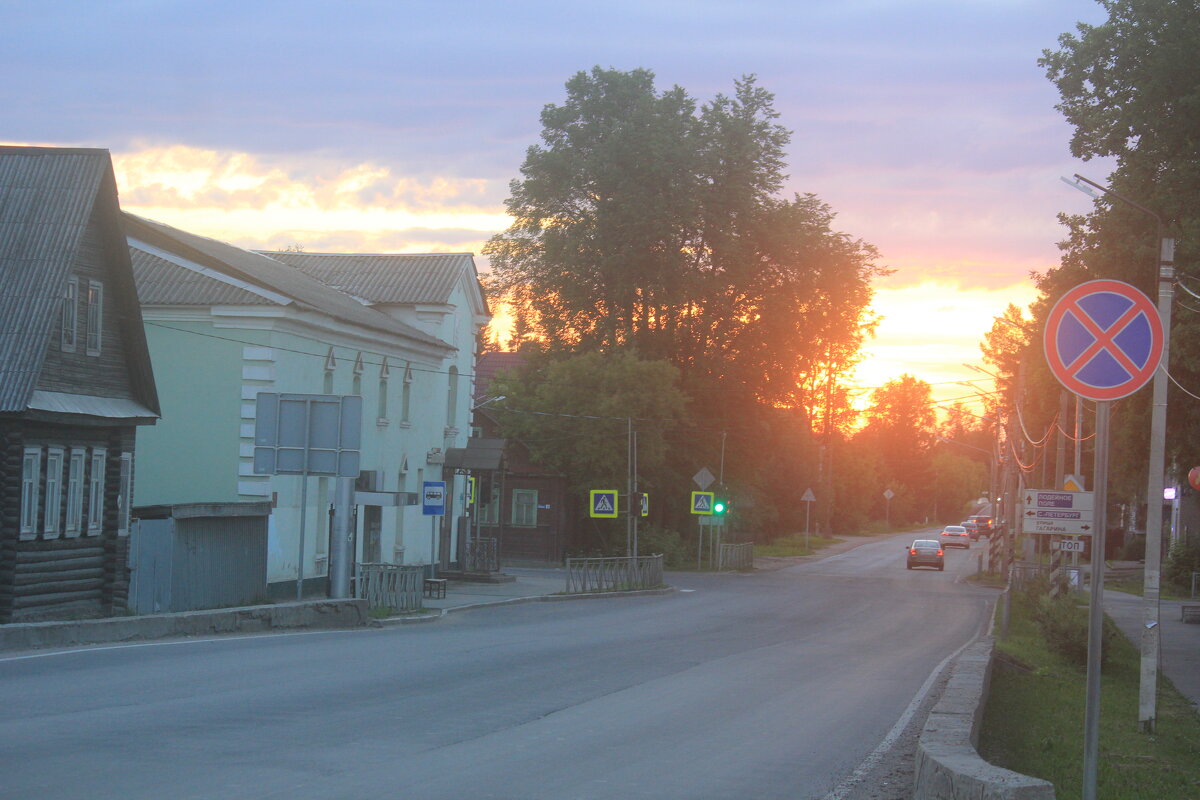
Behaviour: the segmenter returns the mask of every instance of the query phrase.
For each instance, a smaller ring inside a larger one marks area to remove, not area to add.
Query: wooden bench
[[[1185,604],[1181,606],[1181,619],[1186,623],[1200,624],[1200,604]]]
[[[428,598],[446,598],[447,579],[427,578],[424,581],[424,596]]]

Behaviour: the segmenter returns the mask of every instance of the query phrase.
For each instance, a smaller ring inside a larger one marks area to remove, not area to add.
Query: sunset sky
[[[877,282],[875,310],[884,318],[857,377],[870,387],[907,372],[933,384],[939,399],[969,394],[957,381],[980,378],[961,362],[979,363],[981,335],[1010,301],[1024,307],[1035,296],[1028,274],[1057,263],[1058,212],[1085,213],[1092,202],[1057,180],[1076,172],[1103,182],[1112,165],[1073,161],[1067,148],[1071,131],[1053,107],[1059,98],[1035,60],[1078,22],[1099,24],[1106,16],[1094,0],[652,0],[560,3],[363,0],[351,3],[116,0],[32,3],[0,0],[1,142],[106,147],[112,152],[124,209],[246,247],[271,248],[299,244],[309,251],[410,252],[479,251],[489,235],[508,227],[503,204],[528,146],[538,140],[540,108],[563,99],[566,79],[593,66],[654,70],[660,90],[677,84],[702,101],[732,90],[735,77],[753,73],[775,97],[781,123],[793,131],[786,192],[813,192],[837,212],[836,228],[875,245],[894,274]]]

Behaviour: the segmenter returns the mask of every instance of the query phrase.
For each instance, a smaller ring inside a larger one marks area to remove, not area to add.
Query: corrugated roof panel
[[[26,407],[42,363],[52,326],[57,324],[63,292],[74,254],[110,163],[106,150],[74,150],[50,148],[0,147],[0,259],[5,263],[5,279],[0,286],[0,317],[6,335],[0,336],[0,411],[20,411]]]
[[[277,252],[262,251],[266,255],[290,265],[332,287],[377,304],[437,304],[446,303],[464,270],[474,277],[476,272],[472,254],[467,253],[447,254],[344,254]]]
[[[144,305],[181,306],[230,305],[274,305],[271,300],[261,295],[185,268],[132,246],[130,250],[139,300]]]
[[[293,298],[301,305],[342,320],[392,334],[402,336],[447,350],[454,350],[453,346],[413,326],[363,305],[342,292],[334,290],[321,281],[263,254],[243,249],[230,244],[176,229],[167,225],[125,213],[129,237],[163,249],[246,282]]]

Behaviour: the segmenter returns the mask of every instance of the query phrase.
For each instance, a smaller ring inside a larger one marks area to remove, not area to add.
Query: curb
[[[980,757],[976,749],[990,681],[995,641],[989,634],[970,646],[956,660],[943,695],[930,712],[918,740],[915,762],[914,800],[956,800],[960,798],[987,798],[991,800],[1055,800],[1054,786],[1049,782],[990,764]]]
[[[678,591],[674,586],[659,589],[637,590],[627,591],[545,595],[536,595],[476,603],[439,609],[439,613],[431,613],[419,616],[403,617],[394,617],[378,620],[383,626],[414,624],[423,624],[437,621],[451,614],[483,608],[538,602],[555,602],[577,600],[599,599],[617,597],[658,596],[674,593]]]
[[[51,647],[68,647],[150,640],[179,636],[249,633],[285,630],[340,630],[368,626],[371,622],[365,600],[346,599],[311,601],[163,614],[52,622],[13,623],[0,626],[0,652]]]

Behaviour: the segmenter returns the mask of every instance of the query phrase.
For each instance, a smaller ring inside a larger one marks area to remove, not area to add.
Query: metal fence
[[[1017,587],[1041,577],[1049,578],[1051,573],[1051,569],[1049,564],[1043,564],[1027,562],[1014,562],[1011,567],[1011,583]]]
[[[381,563],[360,563],[358,567],[357,594],[358,598],[367,600],[369,608],[391,608],[399,611],[421,608],[422,584],[425,572],[425,566],[409,566]]]
[[[663,556],[659,554],[650,556],[594,558],[567,558],[566,592],[570,594],[624,591],[656,588],[663,585]]]
[[[465,572],[498,572],[500,568],[499,563],[498,539],[487,537],[476,537],[466,542],[463,563]]]
[[[749,569],[753,567],[753,543],[721,543],[718,558],[718,570],[737,569]]]

